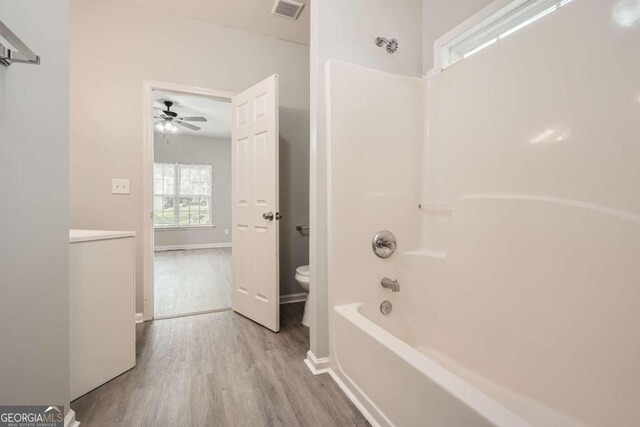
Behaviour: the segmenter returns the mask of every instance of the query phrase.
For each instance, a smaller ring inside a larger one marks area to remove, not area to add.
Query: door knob
[[[269,212],[263,213],[263,219],[271,221],[273,221],[274,218],[274,216],[276,220],[279,220],[283,218],[283,216],[281,213],[277,212],[275,213],[275,217],[273,211],[272,213],[270,210]]]

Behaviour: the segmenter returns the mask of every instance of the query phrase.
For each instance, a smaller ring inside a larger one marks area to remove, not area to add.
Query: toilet
[[[297,267],[295,277],[296,281],[301,285],[308,294],[309,290],[310,279],[309,266],[307,265]],[[305,302],[303,318],[301,324],[309,328],[309,321],[307,307],[309,299],[309,295],[307,295]]]

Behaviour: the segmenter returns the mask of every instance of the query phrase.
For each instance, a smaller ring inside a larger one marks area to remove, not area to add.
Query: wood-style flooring
[[[154,258],[154,314],[155,318],[203,312],[222,309],[231,307],[231,248],[218,248],[214,249],[203,249],[155,252]]]
[[[369,424],[327,374],[313,376],[303,362],[308,346],[308,329],[300,325],[303,303],[281,305],[281,332],[274,333],[231,311],[152,321],[137,325],[137,363],[136,367],[71,403],[82,426],[350,426],[364,426]]]

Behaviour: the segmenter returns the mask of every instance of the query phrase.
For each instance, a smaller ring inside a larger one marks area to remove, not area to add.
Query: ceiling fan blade
[[[179,117],[180,120],[189,121],[203,122],[207,122],[207,119],[203,117]]]
[[[200,130],[201,128],[197,126],[191,125],[191,124],[179,121],[174,121],[174,123],[180,126],[182,126],[192,130]]]

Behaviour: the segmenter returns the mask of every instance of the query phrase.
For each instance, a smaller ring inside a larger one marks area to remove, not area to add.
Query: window
[[[568,4],[571,0],[511,0],[504,3],[502,7],[486,18],[468,28],[441,45],[440,58],[441,69],[445,69],[454,64],[505,38],[528,25]]]
[[[154,227],[160,228],[165,227],[183,227],[206,226],[212,225],[211,199],[212,195],[212,165],[154,163],[154,198],[153,202],[154,218]]]

